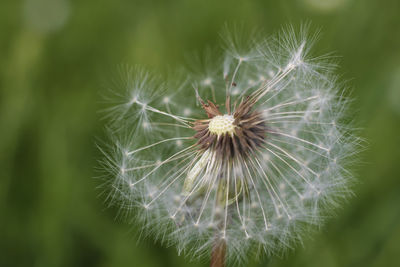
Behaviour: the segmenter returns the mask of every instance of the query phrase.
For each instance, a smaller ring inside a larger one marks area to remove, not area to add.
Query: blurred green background
[[[145,0],[139,1],[117,0],[1,0],[0,7],[0,266],[207,266],[208,262],[191,262],[182,256],[178,256],[174,248],[165,248],[149,240],[137,240],[139,227],[116,220],[117,210],[105,206],[97,188],[102,182],[95,179],[97,161],[101,156],[95,145],[95,137],[104,138],[103,124],[98,113],[105,82],[112,79],[118,64],[141,64],[157,69],[180,66],[184,61],[186,52],[201,51],[207,45],[218,46],[218,33],[225,22],[243,22],[247,28],[259,27],[270,33],[277,31],[281,25],[288,23],[297,25],[305,21],[312,21],[312,27],[322,27],[323,34],[315,51],[333,51],[342,56],[340,74],[354,90],[354,116],[362,128],[362,134],[369,142],[368,150],[362,153],[363,164],[354,170],[360,183],[354,187],[355,196],[321,230],[283,258],[264,259],[260,264],[250,260],[250,266],[400,266],[400,0],[325,0],[269,1]]]

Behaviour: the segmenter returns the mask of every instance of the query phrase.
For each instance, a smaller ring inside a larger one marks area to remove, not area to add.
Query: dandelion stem
[[[224,190],[226,190],[229,185],[222,179],[222,175],[218,175],[219,182],[216,197],[215,209],[220,211],[216,215],[215,221],[217,221],[217,230],[215,234],[213,247],[211,252],[211,256],[210,267],[225,267],[226,249],[227,249],[226,244],[225,234],[226,228],[226,223],[223,218],[222,214],[227,207],[225,207],[225,202],[228,203],[228,195],[225,200],[225,194]],[[223,227],[223,232],[221,235],[221,230]]]
[[[210,267],[223,267],[225,266],[226,248],[226,241],[217,236],[214,243],[211,254],[211,260]]]

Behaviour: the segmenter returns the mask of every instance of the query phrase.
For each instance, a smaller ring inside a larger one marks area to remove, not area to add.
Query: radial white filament
[[[216,238],[222,238],[228,247],[227,258],[233,263],[257,251],[281,252],[301,240],[307,225],[321,224],[326,213],[349,194],[347,182],[351,173],[346,169],[362,142],[351,133],[352,126],[344,124],[347,101],[336,84],[330,63],[309,56],[309,46],[305,29],[301,28],[298,34],[291,28],[275,38],[255,42],[249,41],[246,52],[234,42],[235,38],[227,37],[226,58],[218,64],[222,69],[211,68],[204,74],[184,74],[182,84],[175,80],[159,81],[143,70],[128,71],[126,94],[116,93],[122,97],[117,106],[109,108],[110,126],[115,145],[105,160],[105,167],[115,176],[110,197],[121,203],[124,209],[134,209],[138,219],[143,225],[144,231],[169,244],[176,244],[179,250],[200,256],[211,249]],[[213,64],[219,60],[212,58]]]

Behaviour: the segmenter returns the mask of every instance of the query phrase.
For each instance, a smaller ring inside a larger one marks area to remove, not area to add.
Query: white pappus
[[[211,253],[213,261],[240,263],[252,255],[281,253],[301,240],[306,233],[322,223],[324,217],[351,193],[348,186],[352,176],[348,169],[360,147],[360,139],[354,136],[351,121],[345,116],[349,101],[344,95],[344,89],[333,73],[335,68],[329,56],[312,57],[309,52],[316,38],[307,34],[307,26],[297,30],[287,27],[273,37],[263,38],[256,34],[237,31],[223,34],[223,59],[208,55],[204,60],[193,61],[194,70],[172,77],[163,79],[138,67],[124,69],[122,82],[112,91],[114,104],[105,110],[112,141],[108,149],[104,148],[104,167],[113,178],[108,180],[113,189],[108,197],[129,213],[142,228],[144,233],[169,245],[175,245],[179,251],[198,256]]]

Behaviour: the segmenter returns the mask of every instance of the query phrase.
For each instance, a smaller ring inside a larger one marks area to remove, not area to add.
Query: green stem
[[[211,254],[211,260],[210,267],[225,267],[226,249],[226,242],[218,236],[217,236],[214,243]]]
[[[215,235],[214,242],[211,253],[210,267],[225,267],[226,254],[227,246],[225,240],[221,236],[221,229],[223,225],[222,217],[221,215],[217,215],[216,221],[219,221],[217,231]],[[223,212],[225,207],[224,203],[227,201],[225,193],[226,188],[227,184],[224,184],[224,180],[220,178],[219,184],[217,190],[216,204],[215,202],[216,208],[221,207]]]

